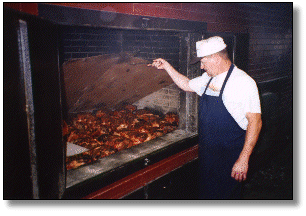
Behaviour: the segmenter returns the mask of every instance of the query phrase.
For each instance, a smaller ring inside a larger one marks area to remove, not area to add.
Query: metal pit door
[[[10,199],[56,199],[61,197],[65,188],[64,149],[62,133],[62,114],[61,89],[58,54],[58,27],[51,23],[40,19],[35,16],[25,15],[9,9],[4,9],[4,57],[5,61],[4,70],[4,129],[4,152],[5,156],[4,163],[4,184],[5,198]]]

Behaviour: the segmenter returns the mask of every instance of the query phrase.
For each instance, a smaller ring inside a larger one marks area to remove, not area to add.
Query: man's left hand
[[[232,169],[231,177],[240,182],[246,180],[247,177],[248,167],[249,158],[256,143],[262,126],[261,114],[259,113],[248,113],[247,112],[246,117],[249,123],[247,128],[246,133],[245,143],[241,153],[240,154]]]
[[[248,161],[242,160],[237,160],[232,169],[231,177],[240,182],[246,180],[248,169]]]

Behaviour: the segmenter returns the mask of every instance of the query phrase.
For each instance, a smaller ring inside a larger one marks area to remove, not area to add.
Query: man
[[[191,63],[201,62],[201,69],[205,70],[202,76],[190,80],[185,76],[176,71],[168,62],[163,59],[155,59],[151,65],[157,68],[166,70],[176,84],[184,91],[195,92],[200,96],[199,107],[199,150],[200,172],[200,191],[202,199],[240,199],[241,182],[247,179],[248,166],[249,158],[256,143],[262,126],[260,102],[258,91],[255,81],[243,71],[236,67],[230,60],[227,53],[226,45],[221,37],[216,36],[208,39],[196,42],[197,58]]]

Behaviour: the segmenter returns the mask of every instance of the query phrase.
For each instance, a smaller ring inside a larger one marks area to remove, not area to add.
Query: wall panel
[[[292,80],[292,23],[293,3],[48,3],[68,7],[74,7],[94,10],[115,12],[135,15],[139,15],[153,17],[189,20],[206,22],[208,32],[219,32],[248,33],[250,46],[248,52],[249,71],[245,71],[249,74],[258,82],[281,77],[288,77]],[[38,3],[4,3],[5,6],[27,13],[38,15],[37,8]],[[288,87],[283,94],[292,95],[292,89]]]

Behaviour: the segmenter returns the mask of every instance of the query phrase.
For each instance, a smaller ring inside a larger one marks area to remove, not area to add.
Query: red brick
[[[184,11],[171,8],[162,7],[156,6],[158,4],[148,3],[134,3],[134,13],[135,15],[150,16],[164,18],[184,19],[186,19],[186,17],[188,17]]]
[[[216,22],[220,23],[224,23],[238,25],[249,25],[248,20],[241,18],[240,18],[236,16],[229,16],[221,15],[217,15],[216,18]]]
[[[115,12],[122,13],[133,14],[133,4],[131,3],[111,3],[108,5],[112,7],[117,11]]]
[[[21,11],[21,3],[4,3],[4,6],[7,7],[20,11]]]
[[[37,3],[4,3],[4,6],[9,7],[16,10],[26,13],[34,15],[38,15],[38,7]]]
[[[109,3],[50,3],[48,4],[53,4],[62,6],[71,7],[87,9],[100,10],[105,7],[109,6]]]
[[[134,13],[135,15],[148,16],[158,16],[158,8],[152,5],[144,4],[134,3]]]
[[[168,8],[181,10],[182,8],[182,3],[153,3],[151,4],[157,7],[159,7]]]
[[[168,8],[157,8],[157,13],[158,17],[164,18],[179,19],[187,20],[189,16],[189,13],[185,11],[179,10]]]
[[[202,21],[206,22],[211,21],[215,21],[215,16],[209,14],[191,11],[185,10],[180,10],[173,8],[157,7],[156,4],[136,4],[135,2],[134,7],[134,14],[136,15],[151,16],[163,18],[181,19],[185,20]]]
[[[172,10],[168,11],[171,12],[168,14],[172,16],[168,18],[172,18],[177,19],[190,20],[196,21],[198,20],[194,19],[195,18],[191,16],[191,12],[187,11],[177,10]]]
[[[211,13],[211,4],[209,3],[182,3],[182,9],[188,11],[196,12],[207,13]]]
[[[211,6],[211,13],[213,13],[217,15],[223,15],[228,16],[233,15],[237,15],[239,10],[240,10],[240,5],[239,5],[236,3],[212,3]]]
[[[106,11],[122,13],[126,13],[131,14],[133,13],[133,4],[131,3],[48,3],[62,6],[79,8],[95,10]]]
[[[190,12],[190,19],[192,20],[206,22],[216,22],[216,16],[211,14],[196,12]]]
[[[163,8],[176,9],[181,10],[182,8],[182,4],[180,3],[134,3],[134,5],[142,5],[142,7],[152,7]]]
[[[206,13],[200,12],[199,7],[202,8],[204,7],[198,4],[189,4],[183,3],[182,5],[182,9],[177,9],[180,7],[175,5],[178,5],[176,4],[171,4],[167,3],[163,4],[159,3],[134,3],[134,15],[152,16],[164,18],[182,19],[186,20],[203,21],[215,21],[215,16],[211,16],[211,15]],[[192,7],[196,7],[198,12],[197,13],[195,9],[192,9]]]
[[[38,15],[38,7],[37,3],[21,3],[21,11],[27,13],[34,15]]]
[[[207,23],[207,30],[213,32],[229,32],[242,33],[246,33],[248,32],[248,28],[247,26],[239,25],[230,24],[224,23]]]

